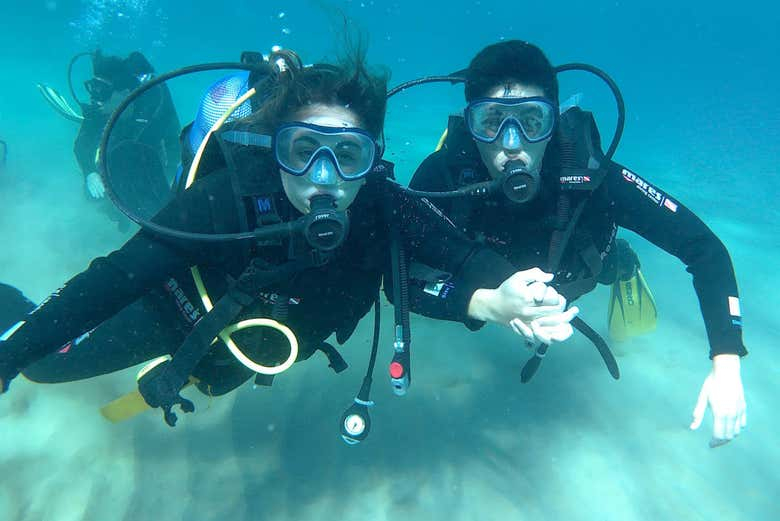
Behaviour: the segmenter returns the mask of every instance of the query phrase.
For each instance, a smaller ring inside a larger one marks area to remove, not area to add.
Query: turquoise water
[[[505,2],[237,1],[233,3],[101,0],[24,2],[7,0],[0,5],[0,138],[9,143],[8,166],[0,181],[0,281],[16,285],[37,301],[127,238],[86,201],[71,149],[77,126],[54,115],[34,87],[42,81],[66,92],[65,69],[72,54],[99,46],[107,52],[143,51],[160,72],[198,62],[235,60],[244,49],[266,51],[274,44],[290,46],[309,62],[332,57],[339,44],[338,6],[370,36],[369,60],[392,69],[392,84],[423,75],[447,73],[464,67],[479,49],[500,39],[522,38],[540,45],[555,64],[581,60],[604,68],[620,84],[627,106],[626,130],[616,158],[677,197],[704,219],[730,249],[740,285],[748,356],[741,365],[748,401],[748,428],[733,444],[709,450],[709,415],[699,432],[687,431],[691,409],[709,366],[706,336],[690,278],[681,263],[631,234],[662,313],[655,333],[618,346],[622,380],[612,382],[591,346],[581,336],[553,349],[531,385],[519,384],[519,371],[528,355],[511,333],[493,326],[470,334],[462,326],[414,318],[414,381],[409,395],[398,399],[378,372],[374,387],[373,432],[361,447],[346,447],[338,436],[337,421],[357,390],[368,356],[371,320],[365,320],[343,351],[352,368],[336,378],[317,356],[277,379],[272,390],[245,386],[227,397],[211,400],[191,395],[199,409],[171,430],[152,412],[122,425],[108,425],[97,412],[100,406],[134,387],[133,370],[74,384],[42,386],[19,380],[0,400],[0,520],[385,520],[772,520],[780,518],[776,402],[780,365],[775,356],[777,322],[769,289],[778,284],[778,168],[780,121],[777,100],[780,10],[771,2]],[[435,144],[449,113],[460,109],[462,89],[438,84],[401,94],[389,105],[387,158],[396,161],[403,181]],[[562,97],[582,91],[585,107],[596,112],[603,136],[612,133],[615,111],[604,86],[573,73],[564,77]],[[206,78],[171,85],[182,122],[190,120]],[[583,316],[604,334],[608,289],[601,288],[581,301]],[[385,313],[380,371],[390,358],[389,312]]]

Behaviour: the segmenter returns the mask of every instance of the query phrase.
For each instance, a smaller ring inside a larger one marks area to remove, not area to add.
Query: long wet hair
[[[306,67],[295,67],[270,79],[263,87],[268,92],[261,106],[251,117],[251,121],[271,132],[280,125],[291,120],[296,113],[308,106],[319,105],[335,105],[347,108],[355,113],[362,128],[372,134],[376,139],[380,139],[383,131],[386,107],[386,94],[389,75],[384,69],[377,72],[369,71],[365,58],[365,47],[362,43],[351,48],[341,60],[335,64],[321,63]]]

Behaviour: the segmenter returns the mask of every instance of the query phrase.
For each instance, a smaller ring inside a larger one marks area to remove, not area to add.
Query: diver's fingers
[[[709,389],[711,380],[709,375],[702,386],[694,409],[692,415],[693,416],[692,421],[689,427],[691,430],[695,430],[699,428],[703,420],[708,402]]]
[[[510,321],[510,327],[519,335],[523,336],[527,342],[531,342],[535,341],[533,332],[521,319],[516,318]]]
[[[183,398],[180,397],[179,405],[182,411],[186,413],[190,413],[194,412],[195,408],[193,402],[187,399]]]
[[[717,414],[713,414],[713,431],[712,431],[714,439],[730,439],[727,433],[727,425],[728,417],[723,415]]]
[[[558,342],[563,342],[569,339],[573,334],[573,327],[567,322],[558,325],[550,328],[548,328],[550,335],[551,340]]]
[[[528,286],[534,303],[538,306],[546,305],[549,306],[555,306],[560,304],[560,296],[555,289],[541,282],[534,282]]]
[[[736,414],[730,414],[724,417],[724,437],[727,439],[733,439],[736,435],[736,428],[737,418]]]
[[[538,323],[538,319],[531,322],[531,328],[536,339],[541,342],[548,345],[552,343],[552,339],[551,332],[549,328],[544,327]]]
[[[545,316],[541,316],[532,321],[543,327],[554,327],[564,323],[569,323],[572,319],[576,317],[579,312],[579,308],[575,306],[561,313],[550,314]]]
[[[171,410],[171,406],[163,408],[164,417],[164,421],[171,427],[175,427],[178,419],[176,414]]]
[[[710,448],[715,448],[726,444],[733,439],[733,432],[730,432],[730,426],[732,418],[729,415],[717,414],[713,410],[713,426],[712,437],[709,444]]]
[[[545,272],[539,268],[535,267],[530,269],[517,272],[510,278],[514,281],[512,282],[520,283],[527,286],[534,282],[540,282],[544,283],[552,281],[554,276],[553,274]]]
[[[742,415],[743,414],[739,413],[734,417],[733,430],[733,436],[736,437],[741,433],[741,428],[742,426],[741,421]]]
[[[555,305],[540,305],[524,306],[519,309],[518,316],[534,319],[541,317],[552,315],[562,314],[565,304],[564,302],[563,305],[559,304]]]

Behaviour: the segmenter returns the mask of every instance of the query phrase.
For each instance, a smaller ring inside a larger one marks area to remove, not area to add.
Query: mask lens
[[[484,99],[473,102],[466,108],[466,117],[469,128],[473,136],[480,141],[489,142],[495,141],[502,129],[508,121],[514,121],[522,131],[526,139],[531,142],[542,141],[550,136],[555,122],[555,113],[553,105],[542,99]]]
[[[94,78],[85,82],[85,87],[90,96],[94,101],[103,102],[107,101],[111,96],[113,89],[112,85],[108,82],[99,78]]]
[[[322,154],[328,155],[335,165],[340,176],[346,180],[357,179],[366,175],[372,169],[375,159],[376,146],[373,139],[360,129],[351,129],[315,126],[310,124],[299,123],[282,127],[277,133],[274,148],[276,158],[282,169],[294,175],[302,175],[309,169],[316,158]]]

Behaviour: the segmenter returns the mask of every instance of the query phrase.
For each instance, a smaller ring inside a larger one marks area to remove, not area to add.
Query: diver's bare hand
[[[526,324],[538,318],[564,312],[566,305],[566,300],[552,287],[546,284],[553,280],[553,274],[545,273],[539,267],[515,273],[507,279],[497,289],[478,289],[474,293],[469,304],[468,311],[469,316],[478,320],[494,322],[511,327],[511,322],[515,319],[519,319]]]
[[[740,359],[738,355],[730,354],[723,354],[714,356],[712,370],[705,380],[700,391],[697,403],[693,412],[693,419],[690,425],[691,430],[697,430],[702,423],[708,404],[713,414],[713,428],[710,447],[716,447],[726,444],[736,437],[746,425],[746,404],[740,372]]]
[[[97,172],[92,172],[87,175],[86,180],[86,187],[89,194],[92,198],[97,199],[102,199],[105,195],[105,187],[101,177]]]

